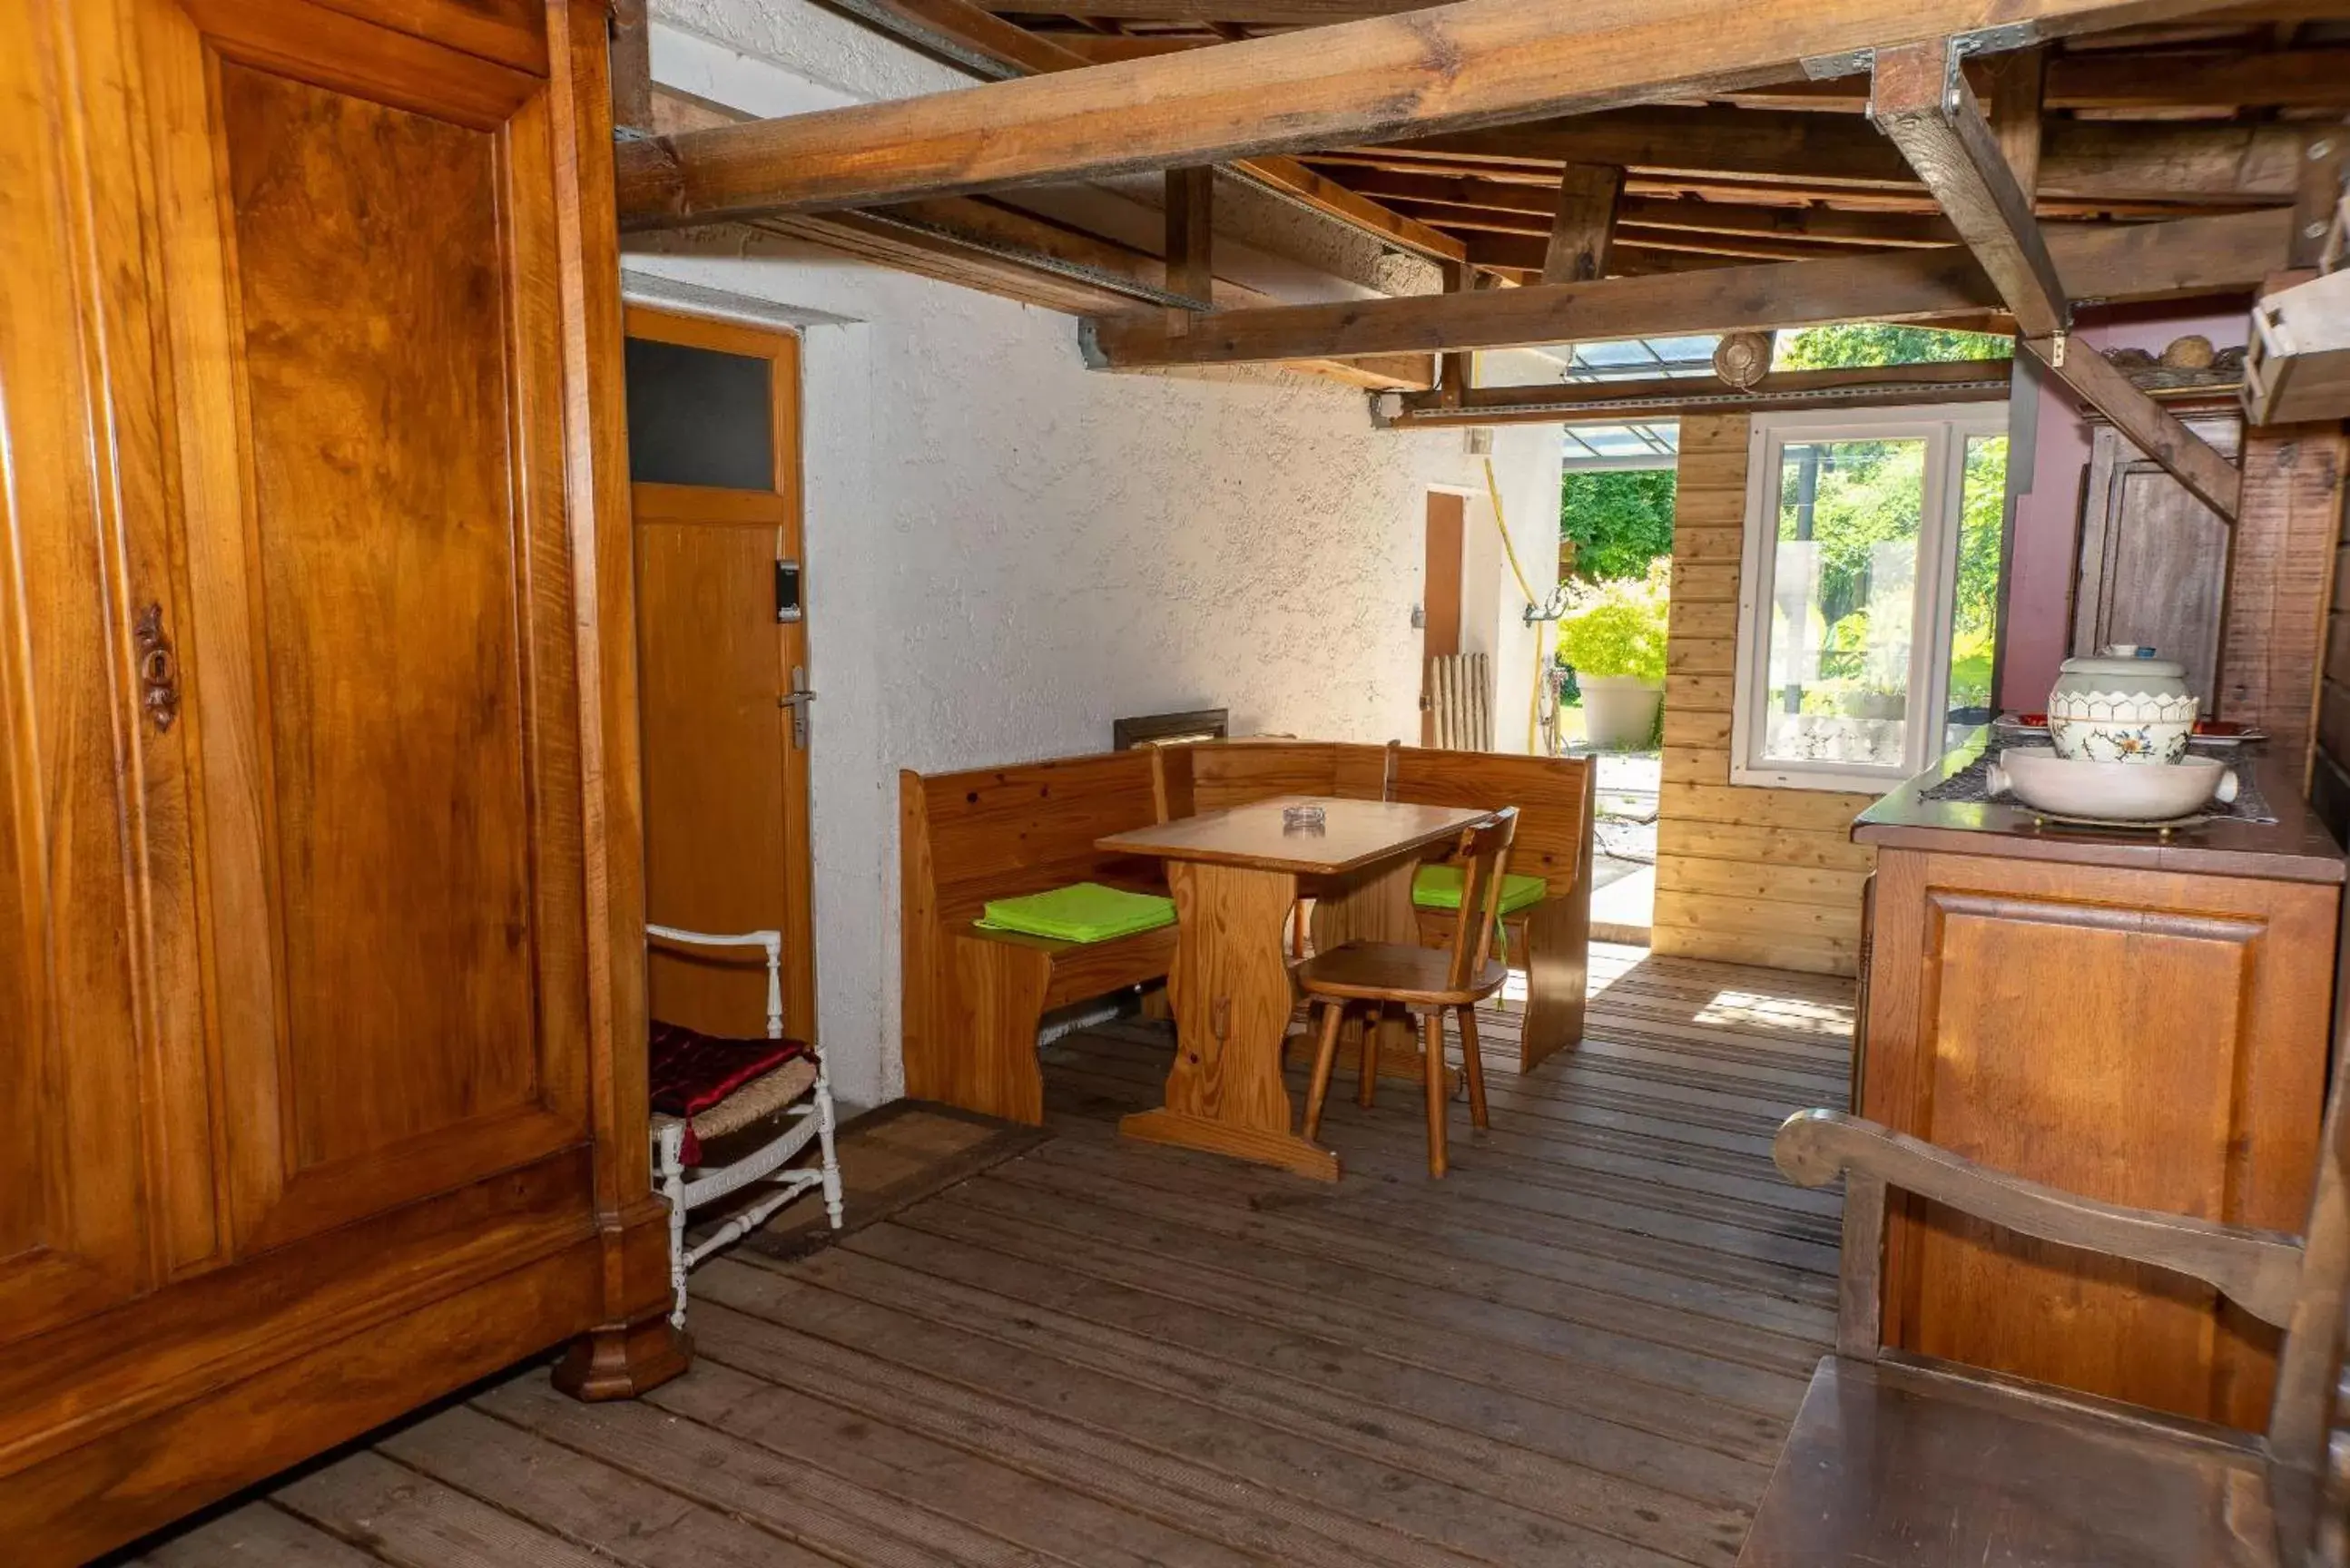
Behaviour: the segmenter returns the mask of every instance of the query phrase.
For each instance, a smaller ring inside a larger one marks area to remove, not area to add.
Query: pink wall
[[[2018,493],[2009,579],[2005,653],[2001,680],[2000,705],[2022,711],[2041,710],[2067,650],[2072,579],[2077,551],[2078,507],[2084,474],[2090,457],[2090,433],[2074,400],[2043,372],[2037,401],[2037,430],[2028,492]],[[2247,338],[2248,306],[2198,302],[2083,313],[2075,340],[2102,350],[2121,346],[2158,352],[2178,337],[2199,332],[2219,348],[2241,347]]]

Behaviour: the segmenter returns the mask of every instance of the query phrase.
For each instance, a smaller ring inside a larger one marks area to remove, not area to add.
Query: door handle
[[[808,706],[818,695],[807,687],[805,667],[795,666],[792,674],[792,690],[777,697],[778,705],[791,711],[794,749],[806,750],[808,744]]]

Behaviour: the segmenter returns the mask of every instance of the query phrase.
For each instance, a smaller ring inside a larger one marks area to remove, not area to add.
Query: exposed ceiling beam
[[[1877,51],[1870,117],[1918,172],[2028,337],[2063,331],[2069,323],[2069,296],[2032,211],[2031,201],[2010,167],[1947,41],[1936,41]]]
[[[624,228],[660,227],[764,214],[815,212],[1278,153],[1613,108],[1660,96],[1687,96],[1789,75],[1806,58],[1999,26],[2015,45],[2084,29],[2184,15],[2189,0],[1463,0],[1405,16],[1373,18],[1159,57],[625,143],[616,150],[617,208]]]
[[[1520,283],[1538,281],[1549,250],[1547,237],[1503,233],[1473,232],[1466,235],[1470,263],[1477,268],[1510,276]],[[1657,248],[1620,241],[1611,248],[1607,275],[1614,277],[1642,276],[1713,269],[1740,264],[1738,257],[1713,253]]]
[[[1213,169],[1205,165],[1166,171],[1164,204],[1165,232],[1163,250],[1169,291],[1196,299],[1211,299],[1213,289]]]
[[[1955,46],[1944,39],[1876,52],[1870,117],[1900,149],[1937,199],[2014,317],[2033,352],[2083,400],[2109,418],[2146,453],[2230,523],[2236,514],[2241,476],[2234,466],[2085,345],[2066,351],[2064,337],[2072,316],[2066,284],[2032,213],[2030,199],[2004,155],[1962,70]]]
[[[2265,51],[2185,49],[2077,53],[2059,56],[2048,63],[2044,108],[2112,114],[2165,111],[2180,108],[2271,108],[2301,109],[2350,108],[2350,49],[2306,48]],[[1814,80],[1792,80],[1725,96],[1728,101],[1760,108],[1865,113],[1868,99],[1868,76],[1865,73]],[[2002,112],[2002,100],[1987,66],[1977,62],[1968,71],[1994,117]]]
[[[1595,283],[1221,312],[1200,320],[1178,341],[1149,315],[1087,321],[1083,337],[1089,363],[1107,369],[1349,357],[1357,354],[1435,351],[1752,328],[1792,327],[1849,320],[1927,318],[1978,313],[2003,303],[1963,246],[1729,268],[1684,276],[1618,277]],[[2058,267],[2078,297],[2119,300],[2251,288],[2284,254],[2289,213],[2277,211],[2069,233],[2051,239]]]
[[[1790,210],[1828,208],[1840,212],[1935,216],[1939,211],[1920,184],[1872,188],[1775,183],[1752,179],[1653,174],[1635,170],[1627,171],[1626,189],[1631,195],[1669,200],[1686,199]],[[1535,161],[1514,163],[1416,154],[1399,147],[1340,150],[1308,155],[1315,167],[1347,171],[1340,176],[1353,182],[1355,170],[1447,180],[1464,179],[1548,188],[1550,172],[1557,164]],[[2167,200],[2065,198],[2042,195],[2035,203],[2043,219],[2167,219],[2226,213],[2280,202],[2282,197],[2264,197],[2250,202],[2227,195]]]
[[[830,0],[835,5],[918,47],[997,81],[1083,68],[1094,62],[1056,41],[1030,32],[963,0]],[[1234,175],[1385,242],[1436,261],[1459,261],[1465,254],[1458,241],[1396,213],[1286,157],[1240,161],[1229,166]]]
[[[1606,276],[1617,270],[1606,264],[1618,247],[1645,250],[1687,251],[1762,260],[1804,260],[1851,253],[1856,247],[1817,242],[1800,233],[1777,234],[1766,229],[1725,232],[1685,225],[1655,226],[1619,220],[1607,230],[1609,244],[1595,268],[1580,276],[1544,277],[1544,281],[1580,281],[1586,277]],[[1551,247],[1557,231],[1552,222],[1531,214],[1458,209],[1428,208],[1421,215],[1467,234],[1502,234],[1538,238]],[[1542,252],[1536,270],[1550,273],[1551,250]]]
[[[1378,150],[1426,157],[1507,161],[1541,171],[1568,162],[1618,163],[1639,175],[1727,178],[1817,187],[1908,190],[1918,183],[1899,154],[1861,119],[1785,111],[1647,106],[1559,120],[1403,140]],[[2055,121],[2048,124],[2037,192],[2043,196],[2114,200],[2283,202],[2292,200],[2298,182],[2300,130],[2288,124],[2206,126]]]
[[[1618,224],[1703,233],[1770,236],[1873,247],[1950,244],[1957,234],[1940,216],[1846,211],[1798,204],[1769,207],[1667,197],[1625,195],[1616,206]],[[1433,223],[1449,223],[1451,213],[1515,216],[1537,223],[1555,210],[1555,197],[1543,186],[1489,180],[1367,171],[1356,182],[1365,193],[1384,202],[1408,203],[1413,214]]]
[[[1555,210],[1541,280],[1548,285],[1604,278],[1624,175],[1621,168],[1571,163],[1564,169],[1555,197]]]
[[[1457,406],[1435,393],[1407,394],[1387,422],[1399,427],[1535,423],[1612,423],[1693,414],[1931,401],[1990,401],[2010,396],[2012,361],[2002,359],[1773,373],[1743,392],[1711,377],[1662,378],[1538,386],[1491,386],[1471,389]]]
[[[985,198],[948,198],[872,211],[758,220],[748,225],[721,225],[635,237],[627,246],[741,257],[806,244],[1043,308],[1083,316],[1170,300],[1162,259],[1143,250]],[[1434,385],[1434,360],[1424,354],[1286,363],[1286,368],[1373,389],[1421,389]],[[652,97],[657,125],[725,123],[725,110],[659,88]],[[1274,303],[1271,296],[1228,280],[1216,280],[1211,299],[1222,308]]]
[[[2074,53],[2049,61],[2044,108],[2106,114],[2160,113],[2183,109],[2350,109],[2350,48],[2265,49],[2173,49]],[[1722,95],[1722,101],[1752,108],[1865,114],[1868,99],[1868,76],[1865,73],[1817,79],[1798,78]],[[1045,35],[1094,64],[1211,47],[1222,40],[1211,33],[1114,36],[1074,33]],[[1989,67],[1979,65],[1969,71],[1995,119],[2005,111],[2000,93],[1988,82]]]
[[[2086,403],[2108,418],[2129,441],[2180,482],[2194,495],[2232,525],[2237,518],[2241,498],[2241,471],[2139,388],[2093,348],[2062,337],[2022,339],[2023,348],[2049,369]]]

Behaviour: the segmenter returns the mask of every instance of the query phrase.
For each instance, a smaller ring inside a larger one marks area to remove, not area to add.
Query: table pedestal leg
[[[1410,893],[1418,861],[1405,858],[1343,880],[1334,879],[1318,889],[1312,925],[1315,951],[1326,951],[1347,940],[1364,940],[1418,946],[1419,929]],[[1424,1056],[1411,1016],[1399,1006],[1383,1009],[1378,1023],[1378,1075],[1425,1085]],[[1351,1012],[1342,1033],[1339,1061],[1349,1064],[1358,1062],[1360,1033],[1365,1024],[1359,1012]],[[1445,1089],[1448,1096],[1459,1087],[1459,1071],[1449,1066],[1445,1070]]]
[[[1178,952],[1169,984],[1178,1033],[1176,1059],[1168,1077],[1164,1107],[1123,1117],[1119,1130],[1128,1137],[1197,1148],[1282,1167],[1322,1180],[1337,1179],[1337,1156],[1295,1134],[1291,1099],[1283,1078],[1282,1049],[1295,994],[1284,958],[1284,930],[1297,888],[1294,874],[1170,860],[1168,876],[1180,920]]]

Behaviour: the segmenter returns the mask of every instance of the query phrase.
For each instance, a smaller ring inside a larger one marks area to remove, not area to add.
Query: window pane
[[[1775,761],[1898,767],[1904,761],[1927,442],[1922,438],[1786,444],[1782,455],[1762,755]]]
[[[771,364],[767,359],[630,337],[626,342],[625,367],[631,477],[634,482],[771,491],[775,486]]]
[[[1992,674],[2006,487],[2007,440],[2005,436],[1973,436],[1967,439],[1958,529],[1949,691],[1944,748],[1959,745],[1969,731],[1989,722],[1992,713]]]

